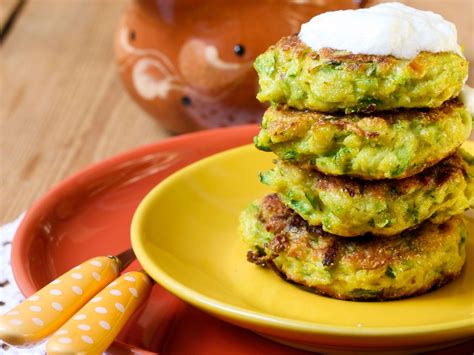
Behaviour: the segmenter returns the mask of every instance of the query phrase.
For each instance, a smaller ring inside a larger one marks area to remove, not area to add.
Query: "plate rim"
[[[383,327],[366,327],[360,328],[356,326],[344,326],[326,325],[314,322],[293,320],[289,318],[274,316],[231,305],[204,295],[178,282],[163,270],[147,254],[140,236],[140,223],[143,218],[151,200],[177,178],[187,174],[191,171],[199,168],[201,164],[206,164],[225,155],[232,154],[244,149],[248,149],[251,144],[248,144],[217,153],[192,163],[168,176],[152,189],[148,193],[140,203],[136,210],[131,223],[131,236],[132,246],[139,262],[148,273],[163,287],[185,301],[211,313],[217,314],[228,320],[234,320],[258,326],[270,327],[274,329],[285,330],[291,330],[299,333],[327,335],[338,337],[365,338],[369,337],[381,338],[406,337],[411,338],[426,335],[433,335],[449,332],[463,333],[466,337],[474,335],[474,318],[440,323],[415,326]]]
[[[34,293],[39,289],[29,277],[29,264],[23,261],[27,254],[30,236],[29,230],[39,222],[42,218],[44,211],[49,211],[58,197],[77,187],[78,182],[82,185],[97,178],[97,177],[113,168],[116,164],[133,159],[142,155],[161,150],[173,149],[175,147],[180,147],[190,140],[201,138],[204,140],[212,136],[227,135],[235,135],[240,137],[251,136],[258,132],[258,126],[255,124],[248,124],[239,126],[227,127],[205,130],[169,137],[160,141],[150,143],[130,149],[86,166],[55,184],[31,204],[27,210],[16,231],[12,243],[10,257],[13,276],[18,287],[22,294],[27,297]]]

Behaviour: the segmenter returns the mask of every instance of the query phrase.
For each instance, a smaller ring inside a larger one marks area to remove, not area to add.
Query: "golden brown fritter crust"
[[[260,90],[256,98],[262,102],[281,103],[301,110],[308,109],[323,112],[335,112],[343,110],[347,113],[356,112],[370,112],[401,108],[439,107],[443,102],[458,96],[468,72],[468,62],[459,54],[448,52],[434,53],[423,51],[414,58],[406,59],[387,56],[356,54],[331,48],[325,48],[315,51],[300,40],[296,34],[282,39],[257,58],[254,65],[259,77]]]
[[[314,253],[321,255],[321,259],[329,260],[323,264],[329,265],[333,264],[334,260],[344,257],[352,263],[355,267],[363,269],[373,269],[393,263],[402,261],[409,257],[416,256],[420,250],[438,249],[442,240],[433,240],[432,236],[420,232],[432,229],[438,229],[445,233],[451,233],[455,225],[447,223],[436,225],[426,222],[421,229],[413,230],[388,238],[379,238],[369,235],[351,238],[344,238],[325,232],[318,226],[311,226],[293,211],[282,203],[277,194],[271,194],[264,197],[262,205],[262,214],[258,217],[265,226],[266,230],[276,235],[280,235],[292,229],[294,234],[299,234],[298,238],[287,238],[292,241],[285,249],[289,256],[300,258],[307,248],[311,248],[311,241],[316,234],[324,243]],[[271,248],[276,254],[282,251]],[[275,215],[273,211],[281,211]],[[415,238],[418,234],[421,237]],[[404,236],[411,236],[403,239]]]
[[[272,151],[282,160],[291,162],[308,163],[315,169],[327,175],[356,177],[366,180],[401,179],[414,175],[435,164],[452,154],[468,137],[472,128],[472,119],[466,108],[458,99],[453,99],[436,108],[430,109],[414,109],[396,110],[364,114],[323,113],[315,111],[299,111],[283,105],[275,105],[268,108],[263,117],[261,130],[254,140],[256,147],[264,151]]]
[[[283,160],[311,164],[312,168],[328,175],[357,177],[365,180],[400,179],[414,175],[432,166],[452,154],[469,135],[472,125],[471,117],[459,99],[454,99],[437,108],[388,111],[364,115],[356,114],[347,115],[322,113],[313,111],[300,111],[279,105],[271,107],[265,113],[261,130],[255,140],[256,147],[265,151],[272,151]]]
[[[332,285],[310,285],[301,275],[295,276],[285,272],[282,268],[275,263],[275,259],[282,253],[287,257],[302,260],[308,259],[308,249],[312,260],[320,260],[325,268],[338,267],[341,263],[349,264],[356,270],[367,270],[388,269],[392,266],[399,265],[415,260],[422,255],[427,256],[443,248],[447,236],[458,234],[460,220],[455,218],[441,225],[434,225],[428,222],[424,224],[414,231],[406,232],[391,238],[378,238],[370,236],[364,236],[348,239],[329,234],[314,226],[310,226],[298,215],[282,203],[276,194],[266,195],[261,204],[262,208],[257,218],[264,226],[266,230],[276,236],[266,246],[267,253],[251,251],[248,260],[261,266],[268,266],[278,273],[283,279],[301,285],[314,292],[335,298],[351,300],[379,301],[409,297],[425,293],[441,286],[456,278],[461,270],[441,272],[438,277],[406,294],[402,289],[388,288],[388,291],[359,295],[337,292]]]
[[[315,180],[315,189],[328,190],[344,190],[352,197],[359,195],[363,195],[383,198],[390,194],[405,195],[412,191],[423,188],[426,190],[434,189],[439,186],[464,175],[465,171],[464,162],[457,152],[434,166],[408,178],[397,180],[391,180],[367,181],[341,176],[327,176],[315,170],[312,165],[304,164],[299,164],[300,168],[307,170],[309,176]]]
[[[436,224],[440,224],[474,206],[473,166],[468,157],[461,156],[461,149],[459,151],[432,167],[414,176],[399,180],[390,179],[371,181],[361,180],[343,176],[327,176],[313,169],[311,165],[292,163],[277,160],[273,169],[260,173],[260,181],[278,193],[284,204],[294,210],[311,225],[321,226],[327,232],[345,237],[354,237],[368,233],[383,237],[390,237],[412,228],[429,219]]]
[[[443,276],[413,293],[407,294],[393,294],[388,297],[381,294],[365,297],[353,296],[337,293],[330,287],[322,285],[318,286],[317,288],[309,286],[305,281],[300,280],[296,281],[290,278],[286,275],[276,266],[274,262],[270,260],[267,265],[278,274],[282,279],[306,290],[314,293],[333,298],[350,301],[354,301],[377,302],[397,300],[418,296],[438,289],[456,279],[461,275],[461,271],[454,273],[443,274]]]
[[[377,133],[370,130],[371,126],[378,127],[378,123],[381,119],[386,123],[393,125],[402,119],[405,120],[416,119],[431,122],[435,122],[444,119],[455,110],[465,105],[457,98],[444,103],[442,106],[430,109],[393,110],[378,112],[363,115],[363,120],[366,124],[367,129],[363,130],[355,124],[356,120],[362,116],[357,114],[332,113],[330,114],[307,110],[297,110],[281,104],[277,105],[268,109],[272,114],[273,118],[265,128],[269,135],[276,137],[283,136],[286,131],[293,129],[302,121],[307,121],[316,126],[336,125],[342,129],[346,129],[352,131],[360,136],[369,138],[377,136]]]
[[[391,64],[396,63],[397,59],[394,56],[378,55],[354,54],[349,52],[328,48],[323,48],[317,52],[313,51],[311,55],[313,59],[319,59],[336,62],[343,61],[353,62],[355,66],[353,70],[358,70],[358,64],[367,63],[384,63]],[[284,51],[291,50],[298,54],[300,54],[308,50],[308,46],[299,39],[298,34],[293,34],[293,35],[281,38],[275,45],[270,47],[269,49],[275,49],[279,47]]]

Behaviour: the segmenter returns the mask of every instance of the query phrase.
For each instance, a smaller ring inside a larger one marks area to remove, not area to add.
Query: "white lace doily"
[[[10,309],[22,301],[24,298],[17,285],[14,279],[10,262],[12,241],[16,231],[24,215],[23,213],[14,221],[0,227],[0,314],[4,314]],[[45,354],[44,343],[40,344],[37,346],[26,349],[21,349],[12,347],[0,341],[1,350],[0,353],[11,354],[22,354],[41,355]]]

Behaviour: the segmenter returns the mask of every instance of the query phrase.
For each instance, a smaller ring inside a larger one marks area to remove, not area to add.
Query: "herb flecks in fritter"
[[[393,236],[409,228],[413,228],[428,219],[437,224],[443,223],[454,215],[460,214],[470,207],[474,207],[474,164],[472,156],[460,149],[461,153],[454,154],[434,166],[406,179],[366,181],[344,177],[327,176],[305,165],[278,161],[273,169],[261,174],[261,181],[279,194],[284,204],[296,211],[302,218],[312,225],[321,225],[324,231],[341,236],[350,237],[371,233],[380,236]]]
[[[390,56],[365,55],[327,49],[314,51],[298,39],[297,35],[282,38],[282,39],[257,58],[254,65],[259,77],[260,90],[257,97],[260,101],[285,104],[301,110],[305,109],[324,112],[344,111],[348,113],[357,112],[371,112],[383,110],[403,108],[438,107],[444,102],[459,95],[468,73],[468,61],[456,53],[448,52],[434,53],[422,52],[413,59],[400,59]]]
[[[268,109],[263,118],[262,127],[255,140],[255,145],[261,150],[274,152],[280,159],[290,162],[306,162],[322,173],[330,175],[346,175],[368,180],[386,179],[399,179],[411,176],[437,163],[451,154],[466,140],[472,130],[472,118],[462,103],[457,100],[450,100],[437,109],[422,109],[400,110],[361,115],[330,114],[310,111],[299,111],[283,107],[273,106]]]
[[[250,260],[262,266],[270,266],[281,276],[290,281],[331,297],[350,300],[386,300],[402,298],[421,294],[445,284],[459,275],[465,260],[466,232],[461,217],[454,217],[442,224],[437,225],[427,222],[415,230],[405,232],[393,238],[379,238],[368,236],[353,238],[341,238],[324,232],[319,228],[310,226],[298,215],[282,203],[277,195],[267,195],[262,201],[253,202],[241,215],[240,223],[245,242],[251,247],[250,254],[256,253],[261,257],[257,260]]]

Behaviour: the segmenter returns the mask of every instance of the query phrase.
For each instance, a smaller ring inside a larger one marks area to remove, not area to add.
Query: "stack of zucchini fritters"
[[[255,63],[260,85],[259,100],[271,103],[263,118],[261,130],[255,140],[257,149],[274,152],[278,158],[273,169],[260,174],[261,182],[271,187],[276,193],[254,202],[242,213],[240,223],[245,242],[252,246],[246,258],[259,265],[271,267],[285,279],[334,298],[354,300],[386,300],[418,295],[445,284],[459,275],[465,261],[465,244],[467,233],[460,214],[474,205],[474,157],[460,147],[472,130],[472,118],[458,97],[468,72],[467,60],[455,53],[436,53],[422,52],[412,59],[400,59],[389,56],[359,55],[328,49],[313,51],[295,35],[282,39],[256,59]]]

